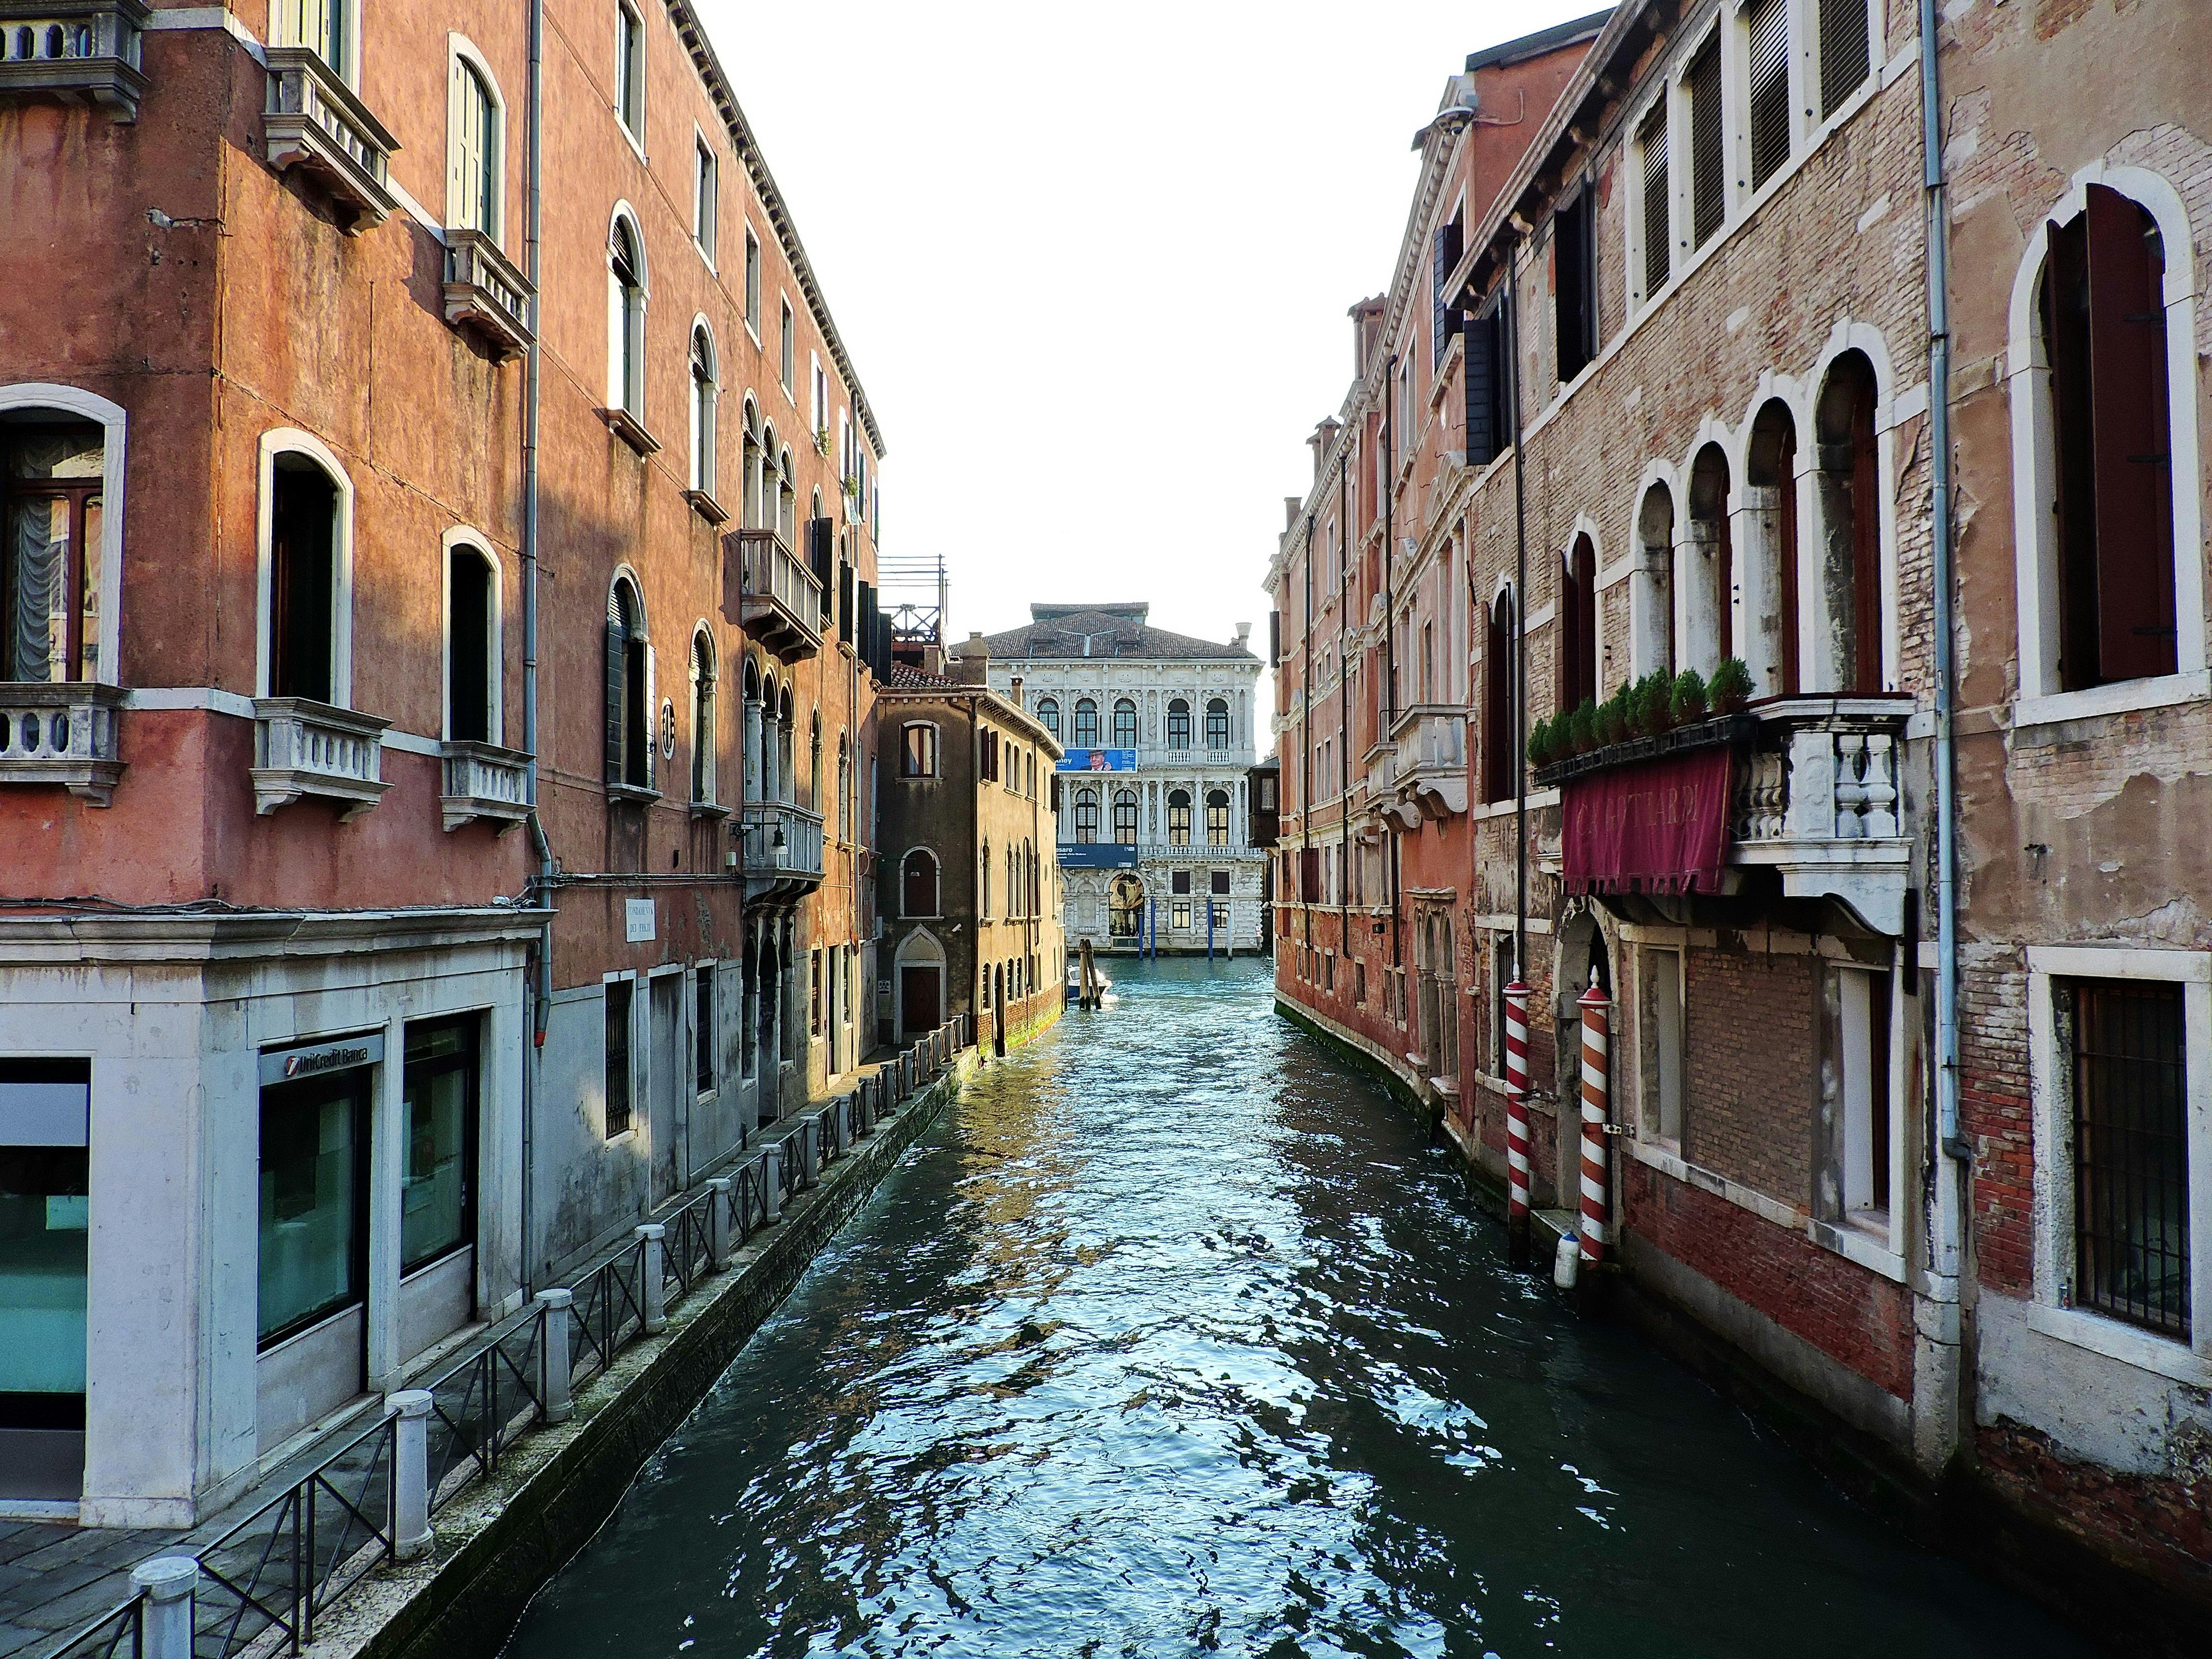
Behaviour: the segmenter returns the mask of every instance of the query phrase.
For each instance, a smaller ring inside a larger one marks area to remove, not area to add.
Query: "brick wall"
[[[1693,950],[1687,953],[1685,1049],[1687,1074],[1685,1132],[1686,1159],[1784,1203],[1802,1208],[1810,1203],[1813,1130],[1818,1087],[1817,959],[1802,955],[1776,956]],[[1626,1102],[1614,1113],[1622,1121],[1633,1121]]]

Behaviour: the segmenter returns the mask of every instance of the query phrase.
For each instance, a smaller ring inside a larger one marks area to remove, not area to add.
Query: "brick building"
[[[343,1418],[708,1171],[752,1128],[851,1070],[872,1020],[872,696],[886,658],[872,598],[878,431],[775,184],[690,8],[600,0],[402,15],[313,3],[167,13],[97,0],[58,14],[0,5],[0,836],[11,849],[0,893],[0,1504],[100,1524],[185,1525],[307,1435]],[[809,1026],[807,962],[821,961],[829,1017]]]
[[[1285,786],[1277,982],[1284,1006],[1364,1052],[1429,1104],[1480,1170],[1505,1181],[1504,982],[1530,985],[1530,1163],[1537,1204],[1596,1208],[1587,1232],[1650,1313],[1806,1423],[1832,1464],[1964,1517],[1952,1534],[2082,1604],[2138,1575],[2098,1616],[2172,1634],[2160,1610],[2212,1599],[2204,1512],[2211,1341],[2191,1317],[2211,1262],[2212,1115],[2194,1048],[2212,1042],[2212,973],[2188,821],[2206,734],[2201,267],[2212,228],[2211,110],[2191,74],[2212,23],[2185,6],[1948,7],[1932,41],[1908,0],[1630,0],[1609,14],[1473,57],[1420,136],[1421,179],[1389,290],[1354,308],[1354,384],[1314,437],[1314,487],[1294,502],[1274,565]],[[1583,1158],[1577,999],[1594,981],[1607,1006],[1608,1127]]]

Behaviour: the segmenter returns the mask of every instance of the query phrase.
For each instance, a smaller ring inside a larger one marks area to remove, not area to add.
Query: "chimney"
[[[1246,648],[1251,631],[1252,625],[1249,622],[1240,622],[1236,626],[1234,643],[1239,648]]]
[[[1285,515],[1285,532],[1296,526],[1303,505],[1303,497],[1285,495],[1284,499]]]
[[[979,631],[972,631],[956,663],[953,677],[960,684],[981,686],[988,684],[988,655],[983,646],[984,635]]]
[[[1024,678],[1018,674],[1011,677],[1010,690],[1010,700],[1018,708],[1024,707]]]
[[[945,661],[942,645],[929,641],[921,647],[921,669],[923,673],[934,678],[944,678]]]

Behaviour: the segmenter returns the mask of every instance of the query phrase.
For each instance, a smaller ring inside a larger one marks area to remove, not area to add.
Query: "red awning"
[[[1563,785],[1563,874],[1567,890],[1573,894],[1673,894],[1718,891],[1727,844],[1732,750],[1716,745],[1585,775]]]

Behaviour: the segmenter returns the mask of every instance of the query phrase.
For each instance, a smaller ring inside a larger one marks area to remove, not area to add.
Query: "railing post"
[[[762,1150],[761,1163],[764,1178],[765,1200],[765,1223],[773,1224],[780,1218],[781,1202],[782,1150],[780,1143],[772,1143]]]
[[[1530,1254],[1530,1180],[1527,1064],[1527,1014],[1530,988],[1516,976],[1503,991],[1505,1010],[1504,1074],[1507,1085],[1508,1263],[1516,1267],[1525,1267]]]
[[[716,1176],[706,1183],[711,1195],[708,1200],[709,1215],[708,1254],[713,1270],[719,1273],[726,1266],[730,1252],[730,1229],[728,1224],[729,1199],[732,1182],[729,1176]]]
[[[541,1309],[541,1400],[546,1422],[552,1425],[567,1421],[573,1413],[571,1382],[573,1367],[570,1352],[572,1291],[563,1288],[554,1288],[538,1292],[534,1299]]]
[[[643,1243],[641,1280],[642,1330],[647,1334],[659,1334],[665,1328],[665,1227],[664,1224],[639,1224],[634,1230],[634,1237]]]
[[[433,1395],[426,1389],[397,1390],[386,1397],[387,1412],[396,1416],[392,1480],[393,1547],[396,1559],[411,1560],[425,1553],[431,1545],[427,1435],[428,1419],[433,1407]]]
[[[141,1659],[192,1659],[195,1596],[200,1573],[199,1561],[187,1554],[155,1557],[131,1570],[132,1586],[143,1595]]]
[[[804,1188],[811,1188],[817,1182],[820,1154],[818,1118],[802,1119],[799,1133],[801,1161],[800,1165]]]

